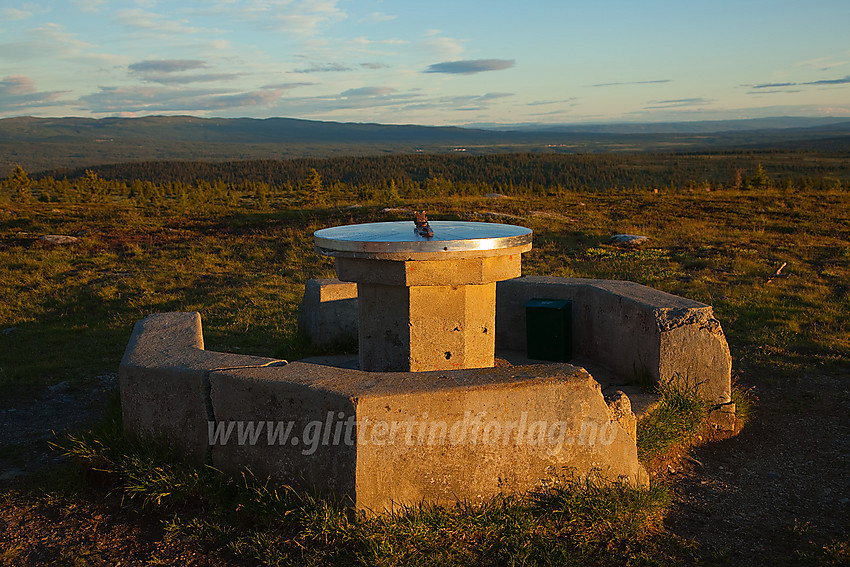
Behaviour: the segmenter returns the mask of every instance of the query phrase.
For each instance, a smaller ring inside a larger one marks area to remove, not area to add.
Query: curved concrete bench
[[[425,501],[446,505],[461,500],[478,502],[501,492],[523,492],[557,476],[595,477],[647,487],[649,478],[637,459],[631,410],[621,401],[609,408],[598,384],[584,369],[567,364],[555,364],[426,372],[364,372],[308,362],[288,363],[274,359],[204,351],[199,313],[168,313],[153,315],[137,323],[120,366],[119,379],[125,435],[167,443],[196,462],[211,461],[214,466],[233,475],[248,467],[256,474],[301,489],[310,489],[352,501],[359,510],[378,512]]]
[[[676,381],[696,391],[705,399],[715,404],[729,403],[731,393],[731,355],[719,321],[714,316],[711,306],[627,281],[527,276],[501,282],[497,287],[496,348],[525,351],[526,347],[525,303],[531,298],[568,299],[573,301],[573,352],[597,365],[608,369],[625,381],[639,383],[646,380],[655,385],[665,380]]]
[[[665,380],[673,380],[693,389],[706,400],[718,405],[730,402],[731,386],[731,355],[720,324],[710,306],[627,281],[525,276],[496,283],[496,349],[526,352],[525,302],[533,298],[568,299],[573,301],[573,354],[593,374],[613,373],[618,382],[640,385],[643,381],[654,385]],[[300,327],[309,339],[323,346],[356,341],[356,284],[326,279],[308,281],[299,317]]]

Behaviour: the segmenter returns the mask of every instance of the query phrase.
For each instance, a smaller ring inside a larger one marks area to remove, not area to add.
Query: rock
[[[62,235],[44,235],[39,238],[39,242],[40,241],[50,244],[57,245],[62,245],[74,243],[78,241],[78,238],[72,236]]]
[[[534,217],[551,219],[556,220],[570,221],[574,222],[576,220],[567,217],[558,213],[543,211],[528,211],[528,215]]]
[[[23,470],[19,469],[8,469],[0,474],[0,481],[9,481],[22,476],[25,474]]]
[[[632,411],[638,419],[650,413],[661,402],[661,396],[657,394],[631,393],[628,393]]]
[[[484,198],[493,199],[503,199],[508,198],[506,195],[498,193],[485,193],[487,194],[483,194]]]
[[[641,245],[650,239],[645,236],[640,235],[618,234],[611,237],[611,242],[622,245],[629,246],[637,246]]]
[[[485,212],[473,212],[470,216],[477,218],[484,218],[488,217],[495,218],[501,218],[513,220],[522,220],[522,217],[505,213],[487,211]]]
[[[50,392],[55,393],[63,393],[69,390],[70,386],[67,381],[63,381],[47,388]]]
[[[709,423],[716,429],[723,431],[734,431],[736,423],[736,408],[735,404],[730,402],[722,405],[718,408],[712,411],[709,415]]]
[[[609,394],[605,394],[604,398],[614,419],[635,441],[637,437],[636,429],[637,419],[632,410],[630,398],[626,394],[619,389]]]

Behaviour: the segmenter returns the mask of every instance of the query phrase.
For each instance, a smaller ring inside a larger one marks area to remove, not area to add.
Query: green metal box
[[[572,355],[572,300],[545,299],[535,298],[525,303],[526,315],[527,357],[532,359],[565,362],[571,361]]]

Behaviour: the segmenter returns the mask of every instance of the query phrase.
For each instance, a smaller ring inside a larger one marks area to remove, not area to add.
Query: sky
[[[0,0],[0,117],[27,116],[129,117],[174,114],[207,117],[284,117],[347,122],[438,125],[501,124],[509,125],[709,120],[782,116],[850,116],[850,0],[310,0],[67,0],[23,2]]]

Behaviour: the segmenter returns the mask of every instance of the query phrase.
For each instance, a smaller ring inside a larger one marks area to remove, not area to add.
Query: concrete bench
[[[714,316],[711,306],[627,281],[526,276],[498,282],[496,289],[496,349],[526,352],[525,302],[533,298],[568,299],[573,301],[573,352],[595,376],[594,368],[603,368],[617,376],[622,382],[651,385],[666,380],[673,380],[693,389],[706,400],[718,405],[730,402],[731,386],[731,355],[720,324]],[[353,284],[331,279],[309,281],[301,309],[300,327],[309,339],[319,344],[327,344],[327,337],[332,336],[334,341],[353,342],[357,337],[357,311],[342,312],[338,307],[336,296],[344,294],[348,302],[357,295]]]
[[[167,444],[194,462],[210,462],[218,469],[235,476],[247,467],[258,477],[350,500],[358,509],[373,513],[426,502],[450,505],[457,501],[480,502],[497,494],[528,491],[558,477],[598,478],[646,487],[649,477],[639,461],[628,407],[612,407],[603,396],[600,386],[584,369],[567,364],[541,364],[527,366],[419,372],[366,372],[304,361],[289,363],[281,360],[205,351],[199,313],[162,313],[137,322],[118,371],[125,435]]]

